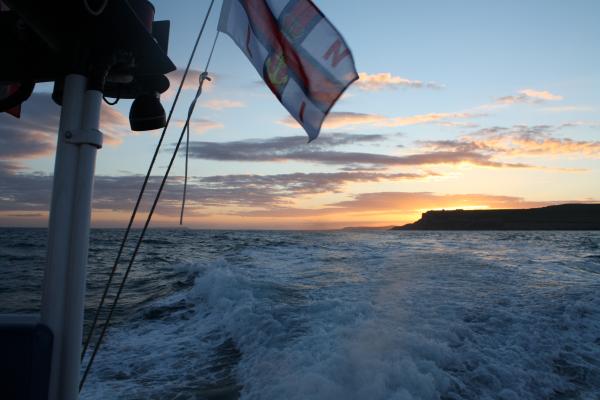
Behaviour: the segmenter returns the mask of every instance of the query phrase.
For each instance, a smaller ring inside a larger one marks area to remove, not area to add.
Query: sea
[[[600,399],[600,232],[530,232],[292,231],[242,231],[150,229],[135,263],[112,323],[82,391],[82,399],[445,399]],[[38,313],[48,233],[44,229],[0,229],[0,312]],[[92,231],[90,249],[85,319],[87,332],[124,231],[101,229]],[[131,244],[125,250],[125,261],[131,250]]]

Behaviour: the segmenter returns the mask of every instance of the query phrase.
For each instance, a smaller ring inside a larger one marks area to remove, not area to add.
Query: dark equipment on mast
[[[132,130],[144,130],[162,128],[165,122],[164,111],[159,101],[159,95],[168,89],[170,83],[164,75],[176,68],[167,55],[169,31],[169,21],[153,21],[154,9],[151,3],[145,0],[107,0],[99,14],[92,14],[88,3],[102,3],[101,1],[71,0],[41,1],[33,0],[2,0],[11,10],[0,12],[0,48],[3,58],[0,68],[0,84],[13,85],[19,89],[0,101],[0,111],[6,111],[27,99],[36,82],[56,82],[52,97],[58,104],[62,103],[62,88],[64,76],[73,72],[95,77],[96,84],[100,85],[105,97],[124,99],[140,99],[130,113]]]
[[[148,93],[137,96],[132,104],[129,115],[130,126],[133,131],[144,131],[157,129],[166,126],[166,116],[165,111],[159,100],[158,93]]]

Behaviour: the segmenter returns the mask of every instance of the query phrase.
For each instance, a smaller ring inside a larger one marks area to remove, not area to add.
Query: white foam
[[[193,288],[154,305],[190,304],[194,308],[180,310],[159,321],[140,319],[112,332],[83,398],[168,398],[168,393],[179,393],[182,398],[194,398],[192,385],[203,386],[220,380],[208,370],[216,348],[230,337],[241,353],[230,372],[240,386],[242,399],[472,399],[597,398],[600,394],[600,277],[576,266],[578,258],[561,253],[552,258],[552,240],[542,237],[534,246],[520,238],[499,242],[471,236],[454,239],[423,236],[419,242],[412,236],[347,235],[342,243],[317,248],[279,251],[255,247],[209,264],[190,267],[200,271]]]

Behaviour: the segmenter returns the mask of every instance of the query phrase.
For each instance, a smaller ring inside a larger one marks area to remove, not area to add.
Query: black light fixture
[[[166,118],[165,111],[160,102],[159,92],[153,92],[151,93],[145,93],[136,97],[130,108],[129,117],[131,130],[136,131],[144,131],[158,129],[164,127],[166,124]]]
[[[168,80],[166,86],[158,90],[154,90],[153,86],[157,84],[163,83],[160,78],[154,79],[143,78],[138,81],[141,85],[141,93],[137,94],[134,101],[131,106],[129,114],[130,127],[134,131],[144,131],[162,128],[166,125],[166,118],[165,111],[160,102],[160,93],[168,88]],[[152,34],[155,10],[153,5],[147,0],[130,0],[129,4],[143,23],[147,30]]]

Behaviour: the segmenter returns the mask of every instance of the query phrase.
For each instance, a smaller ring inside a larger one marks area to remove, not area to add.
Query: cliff
[[[600,230],[600,204],[565,204],[560,205],[529,209],[468,210],[429,211],[423,214],[421,219],[413,223],[392,228],[392,230]]]

